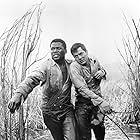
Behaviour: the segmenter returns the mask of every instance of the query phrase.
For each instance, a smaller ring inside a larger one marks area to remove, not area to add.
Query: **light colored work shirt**
[[[15,92],[17,94],[19,93],[23,95],[24,99],[26,99],[28,95],[34,88],[35,87],[40,84],[42,89],[42,108],[43,112],[49,113],[50,112],[54,114],[58,114],[62,113],[62,114],[70,110],[71,107],[72,109],[71,98],[71,82],[70,77],[69,68],[71,61],[67,60],[65,62],[67,71],[66,76],[66,80],[64,83],[63,77],[64,75],[57,63],[56,63],[51,59],[49,59],[46,61],[40,66],[35,70],[27,77],[25,79],[18,87]]]
[[[90,99],[95,106],[96,106],[102,103],[103,101],[103,99],[101,95],[101,91],[100,84],[101,80],[96,79],[94,76],[95,73],[99,70],[103,71],[105,77],[106,73],[102,66],[100,64],[97,59],[93,58],[89,58],[90,64],[90,70],[88,67],[80,65],[79,63],[75,61],[71,63],[70,67],[70,71],[71,79],[77,91],[78,96],[82,96],[82,97]]]

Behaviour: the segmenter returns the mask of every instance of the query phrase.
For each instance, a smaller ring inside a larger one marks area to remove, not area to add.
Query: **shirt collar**
[[[51,57],[52,62],[52,66],[57,65],[58,65]],[[69,60],[65,59],[66,64],[70,64],[72,61],[73,60]]]

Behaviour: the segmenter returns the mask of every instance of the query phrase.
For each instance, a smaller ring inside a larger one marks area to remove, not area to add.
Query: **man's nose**
[[[53,52],[58,52],[58,50],[59,49],[55,48],[54,47]]]
[[[78,55],[78,59],[81,59],[83,57],[80,55]]]

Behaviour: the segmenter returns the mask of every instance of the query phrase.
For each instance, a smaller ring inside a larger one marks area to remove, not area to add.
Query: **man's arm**
[[[30,75],[25,78],[18,86],[15,92],[15,94],[20,94],[24,97],[24,101],[27,97],[29,93],[30,94],[35,87],[38,86],[45,76],[45,72],[44,74],[41,70],[38,69],[38,70],[33,71]]]
[[[80,71],[79,67],[73,63],[70,65],[70,71],[71,79],[74,85],[78,90],[79,94],[80,94],[84,97],[86,98],[90,98],[94,105],[96,106],[100,104],[105,100],[103,99],[99,96],[94,93],[93,91],[89,90],[88,86],[87,85],[85,80],[81,74]]]
[[[78,66],[74,65],[74,64],[73,62],[70,66],[70,71],[71,79],[74,85],[78,90],[78,93],[82,95],[83,97],[91,99],[92,102],[94,106],[97,106],[98,105],[102,113],[109,113],[109,115],[112,111],[109,104],[102,98],[101,97],[97,95],[89,89],[86,83],[86,82],[82,76],[80,72],[80,68],[79,70]]]
[[[93,66],[93,67],[97,67],[97,71],[94,75],[95,78],[101,80],[102,79],[106,79],[106,73],[105,69],[101,66],[98,60],[94,57],[91,58],[91,59]]]
[[[24,97],[24,101],[26,99],[28,95],[34,88],[35,87],[41,83],[39,82],[45,80],[47,72],[46,66],[48,65],[42,65],[41,67],[37,67],[39,68],[34,71],[27,77],[23,80],[14,93],[15,93],[13,97],[10,100],[8,104],[8,108],[9,108],[11,113],[14,113],[16,109],[18,109],[21,103],[22,97]]]

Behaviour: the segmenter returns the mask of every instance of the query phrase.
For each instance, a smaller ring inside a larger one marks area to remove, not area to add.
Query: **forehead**
[[[77,55],[75,54],[80,54],[82,52],[87,53],[80,47],[72,54]]]
[[[62,43],[60,42],[54,42],[51,44],[51,48],[54,47],[59,47],[64,48]]]

